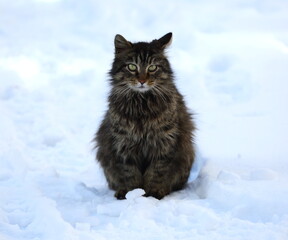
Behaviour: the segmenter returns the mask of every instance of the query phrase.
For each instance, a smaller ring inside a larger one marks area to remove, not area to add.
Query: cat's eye
[[[156,65],[150,65],[148,69],[148,71],[152,72],[156,71],[157,67]]]
[[[128,70],[132,71],[133,72],[137,70],[137,66],[133,64],[128,64],[128,67],[127,65]]]

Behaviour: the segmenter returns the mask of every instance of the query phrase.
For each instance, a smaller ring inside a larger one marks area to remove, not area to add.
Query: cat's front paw
[[[143,195],[146,197],[152,196],[153,197],[159,200],[163,198],[167,195],[169,194],[169,192],[162,189],[158,190],[154,190],[146,191],[147,192]]]
[[[121,189],[117,191],[116,192],[114,195],[118,200],[122,200],[127,198],[125,197],[127,193],[127,191],[122,189]]]

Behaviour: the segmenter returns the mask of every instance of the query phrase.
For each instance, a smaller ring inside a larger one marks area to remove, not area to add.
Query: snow
[[[195,239],[288,240],[288,147],[288,114],[287,110],[288,94],[288,28],[288,4],[286,0],[264,1],[235,0],[205,1],[130,1],[25,0],[6,1],[0,0],[0,192],[0,240],[45,239],[97,240],[116,239]],[[187,188],[169,195],[160,201],[152,197],[144,198],[142,188],[127,193],[126,200],[118,201],[113,196],[113,191],[109,190],[102,171],[95,160],[95,153],[91,141],[107,107],[107,94],[109,90],[107,76],[113,56],[113,38],[118,32],[131,41],[150,40],[160,37],[170,31],[175,35],[168,54],[176,76],[178,88],[185,96],[188,107],[193,110],[198,129],[196,141],[199,151]]]

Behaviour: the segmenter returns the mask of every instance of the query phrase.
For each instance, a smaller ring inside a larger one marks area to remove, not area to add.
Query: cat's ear
[[[170,33],[172,32],[168,33],[159,39],[157,40],[160,45],[161,49],[165,49],[167,47],[172,43],[172,33]]]
[[[132,43],[126,40],[122,35],[118,34],[115,37],[114,41],[115,49],[115,54],[121,53],[121,52],[126,50],[132,47]]]

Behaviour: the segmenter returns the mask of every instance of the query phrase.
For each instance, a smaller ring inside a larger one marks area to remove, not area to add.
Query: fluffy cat
[[[110,188],[116,191],[115,198],[124,199],[127,192],[136,188],[141,188],[145,190],[145,196],[153,196],[159,200],[171,192],[183,188],[188,179],[195,155],[193,141],[194,123],[186,107],[182,96],[178,91],[174,83],[173,73],[165,53],[165,48],[170,45],[172,38],[172,32],[160,38],[149,43],[145,42],[130,43],[121,35],[115,35],[115,56],[110,75],[111,90],[109,97],[109,107],[98,131],[95,136],[97,152],[97,158],[103,169]]]

